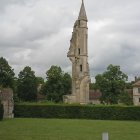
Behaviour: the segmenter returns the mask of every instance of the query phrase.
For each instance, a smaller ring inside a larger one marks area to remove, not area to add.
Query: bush
[[[26,118],[59,118],[78,119],[90,119],[107,120],[140,120],[140,107],[134,107],[114,106],[90,106],[72,105],[35,105],[31,104],[33,105],[15,105],[15,117]]]
[[[0,104],[0,120],[4,119],[3,118],[3,105]]]

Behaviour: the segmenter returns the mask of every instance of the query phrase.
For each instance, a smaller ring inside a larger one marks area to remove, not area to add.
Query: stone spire
[[[82,3],[78,19],[75,23],[73,28],[72,37],[70,41],[70,47],[67,55],[72,63],[72,93],[69,95],[67,95],[63,96],[64,102],[67,103],[73,103],[88,104],[89,102],[89,89],[90,77],[89,73],[88,54],[88,35],[87,18],[83,0],[82,1]]]
[[[82,0],[81,8],[79,14],[78,20],[83,20],[87,21],[87,17],[84,4],[84,1]]]

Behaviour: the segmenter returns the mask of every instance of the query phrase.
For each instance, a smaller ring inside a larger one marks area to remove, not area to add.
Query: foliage
[[[89,88],[91,90],[97,90],[96,84],[94,83],[90,83]]]
[[[47,81],[43,83],[45,84],[42,84],[41,88],[39,92],[39,93],[43,95],[47,95],[46,90],[47,92],[47,82]]]
[[[126,82],[126,89],[132,89],[133,87],[134,82],[133,81],[131,82]]]
[[[21,105],[15,105],[15,117],[26,118],[60,118],[79,119],[89,119],[108,120],[140,120],[140,107],[129,106],[91,106],[73,105],[66,105],[62,104],[54,105],[30,105],[25,105],[19,104]]]
[[[14,84],[14,74],[15,76],[14,71],[8,63],[6,59],[2,57],[0,57],[0,86],[1,88],[5,87],[3,88],[8,87],[13,88]]]
[[[3,106],[0,102],[0,120],[4,119],[3,118]]]
[[[20,99],[24,101],[31,101],[36,100],[37,94],[37,84],[35,74],[34,70],[33,72],[32,69],[28,66],[27,66],[19,73],[18,77],[17,90],[17,91],[19,99]]]
[[[36,77],[37,85],[42,84],[44,84],[44,79],[41,77]]]
[[[49,101],[60,102],[63,100],[63,95],[69,94],[67,93],[70,91],[71,87],[71,77],[68,73],[64,73],[60,67],[56,66],[51,66],[51,68],[46,72],[47,76],[47,81],[44,86],[43,84],[43,86],[42,88],[43,88],[42,92],[45,93],[46,93],[47,97],[47,98]]]
[[[124,104],[127,105],[132,105],[133,103],[133,99],[128,95],[127,91],[123,93],[122,93],[118,96],[119,102]]]
[[[63,86],[64,94],[68,94],[69,93],[71,89],[71,85],[72,81],[71,77],[68,73],[64,73],[64,74],[62,78],[62,82]]]
[[[107,67],[107,72],[106,70],[103,74],[99,74],[95,77],[96,79],[96,85],[98,89],[102,92],[101,102],[104,102],[108,104],[108,103],[113,104],[119,103],[118,102],[118,97],[123,91],[124,93],[124,90],[126,86],[126,84],[125,84],[128,78],[126,74],[125,74],[120,70],[120,66],[116,66],[110,65]]]

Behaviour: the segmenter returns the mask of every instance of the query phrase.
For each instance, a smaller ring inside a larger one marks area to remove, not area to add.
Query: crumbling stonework
[[[83,1],[82,2],[82,3],[78,19],[75,23],[73,29],[72,37],[70,41],[70,46],[69,51],[67,55],[72,63],[72,94],[70,95],[65,95],[63,98],[65,103],[76,103],[85,104],[89,103],[89,88],[90,78],[89,73],[88,54],[88,47],[87,49],[88,43],[88,35],[87,18],[86,13]]]
[[[5,119],[10,118],[14,118],[14,114],[13,113],[14,107],[13,94],[13,90],[9,88],[5,88],[0,91],[0,96],[1,102],[3,105],[4,113],[3,118]]]

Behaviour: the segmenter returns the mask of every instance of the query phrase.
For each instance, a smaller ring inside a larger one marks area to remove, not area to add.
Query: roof
[[[87,22],[87,17],[85,8],[83,0],[82,1],[81,8],[79,14],[78,20],[86,20]]]
[[[90,90],[89,93],[89,100],[95,100],[100,99],[101,95],[102,97],[102,92],[101,94],[100,90]]]
[[[39,94],[38,92],[37,96],[37,100],[42,100],[46,98],[46,96],[42,94]]]
[[[101,91],[99,90],[90,90],[89,93],[89,100],[99,100],[102,95]],[[133,89],[125,89],[125,90],[130,98],[134,97],[133,96]]]
[[[139,80],[133,84],[133,87],[140,87],[140,80]]]

